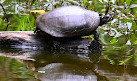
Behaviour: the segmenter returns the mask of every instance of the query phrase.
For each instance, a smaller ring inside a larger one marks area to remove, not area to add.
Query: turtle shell
[[[88,35],[92,33],[92,31],[96,30],[100,22],[100,18],[98,13],[93,11],[88,10],[78,6],[65,6],[63,7],[57,8],[53,10],[46,13],[42,14],[37,18],[36,23],[37,27],[41,30],[50,35],[56,37],[70,37],[81,36]]]

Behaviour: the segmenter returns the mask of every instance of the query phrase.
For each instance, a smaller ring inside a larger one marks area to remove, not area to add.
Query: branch
[[[10,24],[9,20],[7,16],[6,11],[3,6],[1,2],[0,5],[2,8],[4,12],[5,17],[7,22],[7,26],[5,30],[6,32],[8,28],[8,27]]]

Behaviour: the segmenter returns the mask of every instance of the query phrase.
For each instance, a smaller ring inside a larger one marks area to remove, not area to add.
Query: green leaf
[[[126,0],[126,1],[127,6],[131,6],[130,5],[131,0]]]
[[[120,62],[119,65],[124,65],[125,62],[123,61],[118,61]]]
[[[134,32],[135,30],[136,32],[137,28],[136,22],[132,22],[132,27],[131,28]]]
[[[83,0],[83,6],[85,6],[85,0]]]
[[[137,44],[137,39],[136,41],[132,44]]]
[[[93,34],[88,36],[90,37],[90,38],[94,40],[94,35]]]
[[[37,71],[40,73],[45,73],[45,71]]]
[[[111,40],[110,44],[115,44],[117,40],[117,38],[115,38]]]
[[[92,34],[93,35],[86,36],[82,36],[82,38],[84,38],[93,39],[94,41],[94,35]]]

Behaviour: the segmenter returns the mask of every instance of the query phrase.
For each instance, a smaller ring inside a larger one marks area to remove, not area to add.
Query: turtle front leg
[[[96,29],[95,32],[94,30],[92,34],[94,35],[94,39],[97,41],[100,41],[99,37],[99,33]]]

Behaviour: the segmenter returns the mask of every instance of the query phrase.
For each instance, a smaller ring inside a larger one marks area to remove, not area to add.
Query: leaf
[[[90,38],[94,40],[94,35],[93,34],[88,36],[90,37]]]
[[[122,60],[124,61],[119,61],[119,65],[123,65],[127,62],[133,58],[133,55],[129,55],[131,56],[127,56],[126,59]]]
[[[136,39],[136,35],[134,33],[130,35],[130,40],[132,44],[135,44],[136,42],[135,43]]]
[[[30,12],[33,13],[37,13],[42,14],[46,12],[43,10],[34,10]]]
[[[136,22],[132,22],[132,27],[130,28],[134,31],[136,31],[137,29]]]
[[[124,65],[125,62],[123,61],[119,61],[119,65]]]
[[[85,0],[83,0],[83,4],[85,7]]]
[[[104,35],[102,34],[100,34],[100,38],[102,43],[105,45],[109,45],[106,40]]]
[[[89,36],[82,36],[82,38],[89,38]]]
[[[111,40],[110,44],[115,44],[117,40],[117,38],[115,38]]]
[[[40,73],[45,73],[45,71],[37,71]]]
[[[126,1],[127,6],[131,6],[130,5],[131,0],[126,0]]]
[[[137,44],[137,39],[136,41],[132,44]]]
[[[92,34],[93,35],[86,36],[82,36],[82,38],[84,38],[93,39],[94,41],[94,35]]]

